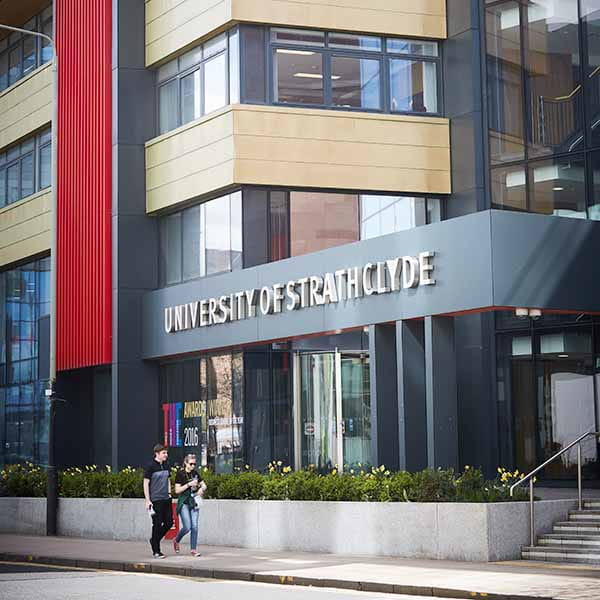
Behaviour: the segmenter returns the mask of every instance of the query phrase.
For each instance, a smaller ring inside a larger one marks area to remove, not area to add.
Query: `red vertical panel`
[[[59,63],[58,192],[57,205],[57,370],[63,370],[110,363],[112,354],[111,253],[111,130],[112,108],[111,69],[112,45],[112,0],[56,0],[56,32]]]

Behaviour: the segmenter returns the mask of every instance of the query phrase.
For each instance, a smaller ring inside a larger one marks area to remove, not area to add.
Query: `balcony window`
[[[439,114],[441,110],[438,97],[440,68],[438,43],[430,41],[409,40],[352,34],[273,28],[271,32],[272,98],[273,103],[389,112]]]
[[[165,133],[225,106],[231,102],[239,102],[239,44],[237,28],[206,42],[164,65],[157,70],[159,133]]]
[[[0,92],[18,81],[45,63],[52,59],[52,49],[49,42],[38,37],[14,32],[0,40]],[[53,36],[52,25],[53,21],[51,5],[26,23],[19,26],[24,29],[43,33],[51,37]]]
[[[47,187],[51,184],[51,133],[49,128],[42,132],[8,148],[0,154],[0,207],[16,202],[30,195]]]

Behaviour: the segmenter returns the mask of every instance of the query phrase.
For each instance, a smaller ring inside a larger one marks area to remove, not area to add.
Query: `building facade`
[[[216,2],[140,0],[30,2],[20,7],[0,0],[0,22],[56,34],[59,59],[57,242],[57,390],[66,401],[57,414],[57,451],[61,464],[140,465],[158,440],[168,444],[175,461],[190,451],[219,473],[280,460],[293,467],[340,468],[383,464],[394,469],[480,465],[491,476],[499,465],[524,470],[535,466],[582,433],[600,428],[600,308],[597,257],[600,246],[600,96],[600,0],[376,0],[364,1],[220,0]],[[51,85],[48,47],[13,33],[0,41],[0,462],[47,461],[47,386],[49,342],[50,160]],[[575,475],[575,456],[568,455],[544,475],[551,482],[570,481]],[[599,447],[591,439],[584,447],[584,476],[595,479]]]

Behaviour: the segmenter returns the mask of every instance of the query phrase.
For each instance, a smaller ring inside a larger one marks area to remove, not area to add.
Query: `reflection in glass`
[[[239,33],[237,29],[229,35],[229,72],[230,78],[229,101],[231,104],[240,103],[240,62],[239,39]]]
[[[530,156],[540,156],[561,152],[568,152],[581,146],[583,142],[583,91],[581,85],[581,63],[579,53],[578,24],[578,0],[561,0],[555,3],[544,0],[530,0],[527,9],[526,37],[527,41],[526,60],[527,87],[531,109],[530,124]]]
[[[421,56],[427,56],[438,57],[438,46],[437,42],[433,42],[417,40],[397,39],[392,38],[387,40],[387,50],[390,52],[405,54],[411,54]]]
[[[34,157],[32,153],[22,158],[21,163],[21,197],[25,197],[34,193]]]
[[[9,85],[11,85],[17,81],[21,76],[21,49],[22,48],[18,47],[9,53],[8,61],[9,65]]]
[[[332,32],[329,36],[328,46],[332,48],[337,48],[355,50],[370,50],[380,52],[382,47],[381,38],[377,37],[351,34],[346,33]]]
[[[24,75],[34,70],[36,66],[36,38],[29,35],[24,38],[23,43],[23,75]]]
[[[524,133],[520,22],[519,4],[515,1],[486,8],[488,94],[489,120],[490,158],[492,164],[524,158]]]
[[[230,210],[231,220],[230,224],[231,232],[231,270],[241,269],[243,261],[243,243],[242,220],[242,196],[241,191],[233,193],[230,197]]]
[[[435,113],[438,111],[437,102],[437,68],[434,62],[413,61],[406,59],[390,59],[391,85],[391,109],[395,112]]]
[[[283,103],[308,104],[324,104],[323,69],[323,57],[321,53],[303,50],[281,49],[276,49],[274,56],[274,81],[275,101]]]
[[[373,109],[381,109],[380,92],[380,61],[347,57],[334,56],[331,61],[332,98],[333,106]]]
[[[183,233],[183,280],[192,279],[203,275],[201,256],[201,248],[202,244],[201,233],[201,205],[185,210],[182,221]]]
[[[294,44],[314,46],[324,46],[325,40],[325,32],[304,30],[279,28],[273,28],[271,31],[271,41],[283,44]]]
[[[288,195],[286,192],[271,192],[270,197],[270,261],[277,261],[289,257],[289,218]]]
[[[515,167],[495,168],[491,170],[492,204],[493,208],[525,211],[527,209],[526,202],[526,175],[524,167],[520,166]]]
[[[7,200],[6,187],[6,170],[0,170],[0,208],[5,206]]]
[[[40,150],[40,189],[43,189],[51,185],[51,145],[45,145]]]
[[[203,205],[204,211],[205,234],[206,246],[205,254],[206,260],[206,275],[230,270],[231,264],[231,251],[230,208],[229,196],[208,202]]]
[[[5,89],[8,85],[8,56],[4,54],[4,55],[0,56],[0,90]]]
[[[422,198],[370,195],[360,195],[361,221],[361,239],[369,239],[426,224],[426,200]]]
[[[165,280],[167,284],[173,284],[181,281],[181,259],[182,255],[181,240],[181,213],[167,216],[164,222],[163,235],[161,240],[163,248],[162,248],[166,258],[166,275]]]
[[[11,166],[6,170],[7,184],[7,203],[12,203],[17,201],[20,199],[19,182],[19,163]]]
[[[218,56],[205,62],[204,65],[204,112],[207,114],[227,104],[227,57],[224,52]]]
[[[301,192],[290,192],[290,226],[291,256],[297,256],[308,253],[359,240],[358,205],[358,196],[350,194],[336,194]]]
[[[197,70],[181,80],[182,108],[182,125],[199,118],[202,114],[201,71]]]
[[[176,128],[178,125],[178,81],[172,81],[159,87],[159,131],[161,134]]]
[[[233,465],[234,445],[239,446],[239,439],[234,439],[234,421],[232,409],[232,355],[209,356],[206,360],[207,366],[207,411],[208,423],[208,464],[216,473],[233,472]]]
[[[591,130],[591,145],[595,147],[600,146],[600,3],[596,0],[581,0],[581,16],[586,34],[585,43],[587,47],[587,63],[584,75],[586,79],[588,108],[588,121],[587,125]]]
[[[589,163],[590,167],[587,176],[591,178],[591,195],[588,210],[588,215],[590,219],[596,220],[600,220],[600,152],[594,152],[589,154]]]
[[[529,164],[530,208],[531,212],[578,218],[586,218],[586,203],[584,162],[581,156],[570,158],[565,158],[537,161]]]

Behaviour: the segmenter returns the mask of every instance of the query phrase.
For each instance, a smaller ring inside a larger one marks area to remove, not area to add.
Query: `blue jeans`
[[[176,538],[176,542],[179,543],[184,536],[191,531],[190,542],[190,546],[191,550],[196,550],[198,534],[198,523],[199,509],[192,509],[185,503],[181,508],[179,515],[180,521],[180,529]]]

